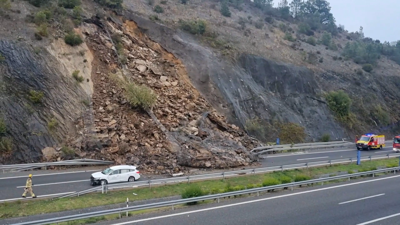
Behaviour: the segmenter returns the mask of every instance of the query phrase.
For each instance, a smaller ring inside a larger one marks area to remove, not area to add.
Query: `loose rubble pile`
[[[259,144],[234,125],[227,124],[224,117],[218,115],[192,85],[188,79],[184,66],[179,60],[143,35],[131,20],[119,25],[109,22],[104,24],[110,32],[120,34],[127,60],[127,67],[124,74],[133,82],[149,86],[158,96],[157,103],[153,110],[154,114],[166,129],[166,134],[146,112],[139,109],[132,108],[124,97],[122,88],[110,77],[110,73],[118,73],[118,63],[115,49],[106,32],[102,29],[93,24],[86,24],[81,30],[86,37],[86,41],[95,55],[93,79],[95,92],[92,97],[96,139],[99,145],[87,146],[82,146],[78,143],[74,146],[81,149],[79,154],[83,157],[101,158],[114,160],[119,164],[128,163],[138,165],[141,170],[152,173],[170,174],[188,170],[188,167],[211,168],[225,168],[249,165],[252,161],[247,150]],[[168,140],[167,133],[172,136],[174,140]]]

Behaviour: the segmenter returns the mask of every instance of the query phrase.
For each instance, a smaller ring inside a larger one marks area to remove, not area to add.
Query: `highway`
[[[85,190],[91,188],[89,181],[91,173],[102,170],[98,168],[97,170],[64,172],[60,171],[36,171],[16,173],[8,173],[0,174],[0,202],[10,201],[20,199],[23,192],[23,188],[29,173],[33,173],[33,190],[38,197],[52,197],[77,191]],[[356,159],[357,151],[353,148],[341,149],[339,148],[335,149],[324,149],[300,152],[271,154],[264,155],[261,163],[263,167],[286,165],[313,162],[326,161],[336,159],[344,159],[352,157]],[[377,155],[392,153],[390,145],[387,145],[387,147],[380,150],[362,151],[362,156]],[[145,180],[147,179],[144,175],[140,180]]]
[[[30,171],[33,175],[32,180],[34,185],[33,188],[34,193],[40,197],[48,197],[63,194],[77,190],[82,190],[87,189],[91,187],[89,182],[90,176],[95,171],[91,170],[89,171],[76,171],[66,172],[56,171],[52,173],[50,172],[44,172]],[[0,190],[2,190],[0,193],[0,203],[6,201],[17,199],[21,199],[21,196],[24,191],[24,187],[27,179],[27,173],[25,172],[23,173],[16,173],[10,174],[4,173],[0,178]]]
[[[103,222],[98,224],[105,224],[124,225],[131,224],[156,225],[160,224],[167,225],[183,224],[200,225],[206,224],[253,225],[265,224],[272,225],[292,224],[301,225],[317,225],[321,224],[348,225],[387,225],[400,224],[400,196],[399,191],[400,175],[367,179],[338,184],[339,185],[320,186],[304,189],[298,189],[292,192],[286,191],[264,195],[260,197],[247,197],[218,203],[194,206],[172,211],[139,215],[132,218]]]
[[[273,154],[261,155],[261,162],[263,166],[277,166],[293,164],[311,162],[327,161],[337,159],[347,159],[352,158],[355,160],[357,156],[357,151],[355,147],[351,148],[337,149],[339,148],[325,149],[308,151],[304,151],[289,153]],[[392,149],[391,145],[386,145],[386,147],[382,149],[373,150],[369,151],[361,151],[361,157],[369,156],[380,155],[391,153],[390,154],[394,153]]]

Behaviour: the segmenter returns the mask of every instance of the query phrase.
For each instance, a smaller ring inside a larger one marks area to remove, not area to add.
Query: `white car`
[[[138,180],[140,177],[140,173],[135,166],[127,165],[119,165],[117,166],[113,166],[108,168],[101,172],[97,172],[92,174],[90,180],[90,182],[92,186],[103,183],[106,184],[110,183],[127,182],[132,182]]]

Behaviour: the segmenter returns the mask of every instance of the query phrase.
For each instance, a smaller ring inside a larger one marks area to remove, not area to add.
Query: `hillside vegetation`
[[[315,98],[325,102],[345,131],[347,137],[360,132],[394,132],[398,130],[399,112],[395,107],[399,94],[395,87],[399,84],[398,78],[400,71],[400,41],[391,43],[364,37],[362,26],[358,32],[348,32],[343,25],[337,25],[334,16],[331,12],[329,1],[323,0],[291,1],[289,5],[287,0],[257,0],[253,1],[229,0],[213,1],[143,1],[133,4],[125,2],[127,8],[158,23],[184,30],[194,35],[204,45],[213,48],[229,59],[236,61],[241,54],[254,54],[272,60],[308,68],[316,74],[315,78],[321,86],[321,92]],[[248,115],[247,121],[240,120],[244,128],[246,124],[258,121],[259,132],[253,132],[254,126],[249,131],[262,140],[273,140],[272,136],[278,136],[278,129],[271,114],[267,116]],[[152,11],[156,5],[164,9],[162,13]],[[341,94],[334,98],[330,98],[337,90],[342,90]],[[342,102],[346,102],[346,107],[335,107]],[[280,118],[279,120],[288,120],[288,118]],[[300,122],[289,119],[290,122]],[[279,6],[273,8],[274,3]],[[320,137],[311,137],[315,140]]]
[[[1,161],[18,162],[70,159],[76,157],[104,158],[114,160],[118,163],[142,164],[144,170],[157,173],[171,173],[183,170],[187,167],[222,168],[250,165],[252,160],[247,151],[261,144],[274,141],[279,137],[282,143],[351,139],[355,134],[377,132],[391,135],[400,131],[400,109],[397,105],[400,98],[400,42],[389,43],[365,37],[361,26],[358,32],[348,32],[343,25],[337,25],[327,0],[294,0],[289,3],[285,0],[205,0],[98,0],[92,1],[70,0],[0,0],[1,37],[0,46],[0,147]]]

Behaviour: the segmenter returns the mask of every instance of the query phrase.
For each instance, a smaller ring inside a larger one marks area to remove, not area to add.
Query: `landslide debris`
[[[92,77],[94,89],[92,100],[93,121],[94,133],[91,139],[93,144],[81,143],[76,143],[74,147],[81,149],[79,155],[83,157],[100,158],[115,160],[117,164],[132,164],[139,165],[142,170],[149,172],[168,174],[185,171],[187,167],[210,168],[226,168],[250,165],[252,160],[247,150],[258,146],[258,141],[249,137],[237,126],[226,123],[224,117],[218,114],[193,86],[188,79],[185,67],[180,60],[144,35],[133,21],[126,20],[123,22],[114,17],[105,22],[93,16],[82,28],[82,32],[86,37],[86,42],[94,56]],[[150,114],[139,108],[133,108],[126,99],[123,87],[117,83],[115,77],[128,80],[138,85],[145,85],[151,88],[157,95],[157,102]],[[80,125],[85,128],[83,121]]]

